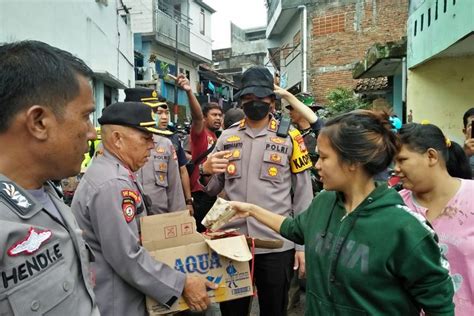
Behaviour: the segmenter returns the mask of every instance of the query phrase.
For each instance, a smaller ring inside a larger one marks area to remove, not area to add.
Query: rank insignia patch
[[[8,256],[16,256],[24,253],[29,255],[34,253],[40,248],[42,244],[49,240],[52,236],[52,232],[49,230],[37,231],[31,226],[25,238],[17,242],[7,250]]]
[[[277,129],[277,121],[273,119],[272,119],[269,124],[269,127],[268,127],[270,130],[275,132]]]
[[[18,206],[24,208],[28,208],[32,205],[25,196],[20,193],[15,187],[14,185],[7,183],[4,182],[3,184],[5,188],[3,190],[14,202]]]

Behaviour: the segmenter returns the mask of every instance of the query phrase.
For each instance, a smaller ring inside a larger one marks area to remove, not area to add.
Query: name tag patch
[[[10,287],[30,278],[44,270],[59,260],[63,257],[59,242],[51,247],[37,254],[27,258],[25,261],[7,270],[0,271],[3,289],[7,289]]]

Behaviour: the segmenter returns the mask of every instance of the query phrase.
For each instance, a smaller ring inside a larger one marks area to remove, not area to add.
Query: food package
[[[237,213],[231,206],[229,202],[219,197],[218,197],[216,201],[203,220],[202,225],[209,229],[213,231],[217,230],[229,222],[232,217]]]

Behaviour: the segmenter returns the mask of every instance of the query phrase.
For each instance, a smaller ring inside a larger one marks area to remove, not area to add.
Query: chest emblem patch
[[[32,226],[28,232],[27,236],[23,239],[17,242],[7,250],[8,256],[15,256],[19,255],[23,253],[28,254],[32,254],[38,250],[41,246],[44,243],[50,239],[53,233],[49,230],[40,231],[36,231]]]
[[[275,167],[272,167],[268,168],[268,175],[272,177],[274,177],[278,175],[278,169]]]
[[[270,160],[273,162],[280,163],[282,158],[281,157],[280,155],[274,153],[270,155]]]
[[[165,153],[165,149],[162,147],[157,147],[156,150],[156,152],[161,154],[164,153]]]
[[[12,184],[4,183],[2,184],[6,187],[3,190],[19,207],[26,208],[30,207],[32,205],[25,196],[24,196],[19,192],[16,189]]]
[[[229,163],[229,165],[227,167],[227,173],[230,175],[234,175],[236,172],[237,171],[236,166],[234,163]]]

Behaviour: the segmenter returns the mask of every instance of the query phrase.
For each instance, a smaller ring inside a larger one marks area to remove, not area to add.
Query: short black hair
[[[92,77],[93,71],[80,59],[68,52],[39,41],[28,40],[0,45],[0,133],[6,131],[11,123],[12,118],[19,112],[35,104],[51,107],[56,115],[61,115],[66,104],[78,96],[80,87],[79,88],[78,74],[88,78]]]
[[[218,103],[214,102],[208,102],[210,103],[205,103],[202,108],[202,111],[205,118],[211,109],[217,109],[221,111],[221,113],[223,112],[221,107],[220,107]]]
[[[471,108],[464,113],[463,118],[463,123],[465,129],[467,127],[468,119],[469,117],[474,116],[474,107]]]

